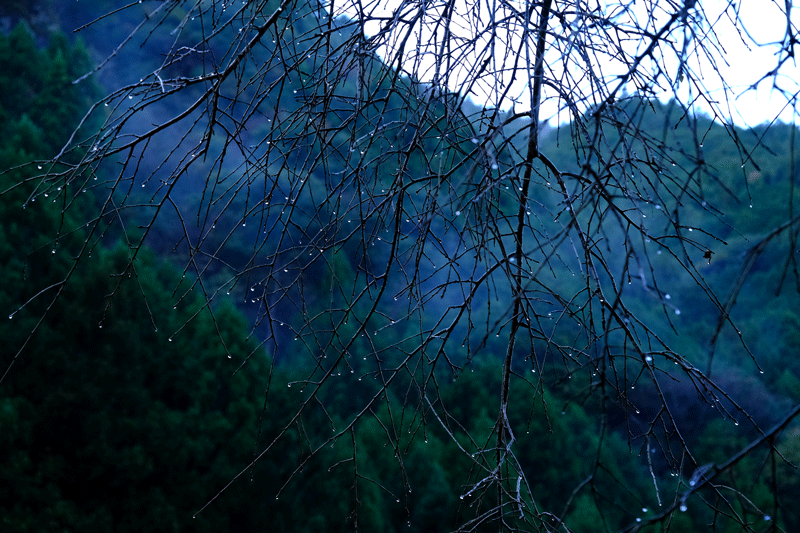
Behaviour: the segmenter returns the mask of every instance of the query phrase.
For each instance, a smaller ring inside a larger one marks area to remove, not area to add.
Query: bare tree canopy
[[[94,249],[119,240],[129,252],[125,270],[110,272],[120,284],[137,277],[141,250],[149,246],[183,265],[184,280],[171,296],[176,308],[198,300],[214,317],[222,301],[235,300],[246,314],[259,348],[247,354],[225,349],[242,364],[265,355],[294,372],[288,386],[299,392],[281,430],[259,440],[254,458],[231,483],[242,482],[291,435],[300,434],[306,451],[281,490],[294,491],[294,477],[331,445],[347,452],[328,468],[349,473],[350,526],[357,528],[363,487],[377,487],[408,510],[427,488],[415,486],[404,466],[409,449],[436,438],[459,453],[462,478],[446,480],[460,507],[454,524],[430,527],[463,531],[685,531],[685,515],[725,531],[780,530],[791,484],[780,477],[800,455],[794,421],[800,410],[788,400],[749,402],[740,392],[772,370],[758,335],[739,324],[742,295],[775,295],[777,309],[796,301],[799,215],[794,207],[796,86],[793,79],[798,10],[788,1],[763,7],[773,34],[766,42],[746,17],[757,1],[554,1],[301,2],[294,0],[141,0],[103,14],[79,31],[116,24],[128,34],[76,84],[86,83],[110,70],[122,73],[116,89],[97,101],[60,153],[39,165],[27,203],[55,198],[63,213],[72,213],[91,192],[97,207],[72,227],[62,218],[51,248],[56,255],[66,234],[81,235],[63,279],[32,296],[47,312]],[[561,436],[575,412],[596,437],[583,444],[587,470],[554,505],[532,450],[546,445],[552,462],[568,461]],[[772,123],[743,130],[736,103],[767,88],[781,103]],[[713,419],[740,440],[725,457],[709,457],[692,432]],[[746,82],[730,83],[731,49],[768,49],[772,61],[746,73]],[[356,442],[365,431],[382,442],[393,466],[375,474]],[[465,412],[459,402],[475,393],[472,372],[479,371],[492,401]],[[774,203],[776,218],[748,221],[730,217],[760,202]],[[776,284],[753,279],[768,251],[784,273]],[[4,363],[3,380],[12,378],[16,361],[30,356],[23,347]],[[308,435],[305,424],[327,424],[325,432]],[[705,158],[711,149],[727,154],[725,162]],[[732,476],[746,457],[756,467]],[[728,364],[735,359],[742,379],[732,379]],[[157,329],[164,318],[153,313],[147,319]],[[768,499],[753,496],[767,486]],[[187,333],[179,327],[169,341]]]

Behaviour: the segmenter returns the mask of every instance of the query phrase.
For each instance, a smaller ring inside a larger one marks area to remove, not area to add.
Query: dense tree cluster
[[[304,370],[274,369],[260,348],[244,341],[246,326],[238,311],[226,306],[216,309],[213,320],[198,297],[186,297],[173,309],[171,294],[184,292],[189,284],[176,268],[145,252],[132,274],[128,250],[121,245],[93,247],[53,305],[18,308],[40,288],[56,285],[71,269],[70,255],[78,252],[86,234],[75,220],[62,220],[62,206],[35,192],[36,181],[24,179],[37,172],[28,166],[3,175],[2,225],[3,229],[2,304],[14,317],[0,324],[0,335],[6,340],[3,364],[13,363],[2,384],[0,490],[2,528],[11,531],[179,531],[338,530],[357,520],[364,530],[385,531],[429,528],[434,523],[447,530],[468,509],[450,488],[470,466],[440,428],[420,428],[418,420],[409,419],[402,430],[426,432],[424,441],[410,439],[389,450],[384,445],[382,424],[392,420],[385,410],[377,406],[375,422],[352,433],[329,451],[308,457],[351,414],[345,407],[330,418],[305,419],[280,446],[280,452],[246,470],[256,449],[276,436],[300,393],[283,385]],[[57,152],[81,116],[77,109],[90,97],[67,83],[86,63],[83,51],[56,34],[48,51],[37,49],[29,30],[20,24],[9,37],[0,37],[3,56],[25,66],[20,77],[0,79],[0,95],[21,94],[28,99],[3,101],[3,130],[11,133],[2,144],[2,167],[8,169]],[[591,457],[580,455],[594,440],[581,409],[544,427],[522,405],[513,415],[532,432],[527,457],[543,471],[536,481],[549,491],[548,505],[565,501],[575,477],[591,471]],[[468,392],[447,390],[453,421],[477,434],[492,429],[491,413],[487,411],[491,371],[487,365],[461,379]],[[568,468],[551,463],[545,437],[550,431],[573,455]],[[356,407],[347,378],[327,398],[333,404]],[[195,518],[195,514],[216,492],[241,473],[241,479]],[[588,526],[598,517],[581,504],[570,513]],[[36,330],[19,359],[11,351]],[[358,465],[346,462],[350,447],[359,449]],[[350,473],[356,468],[364,478],[354,487]],[[309,461],[285,488],[283,484],[304,461]],[[90,210],[95,198],[90,188],[83,209]],[[624,452],[619,443],[615,461],[622,469]],[[69,55],[75,70],[66,71],[63,57]],[[402,471],[392,456],[402,454]],[[357,515],[352,514],[354,499],[360,502]],[[59,227],[64,234],[58,241],[53,238]],[[60,129],[52,129],[55,117],[60,119]],[[381,487],[371,479],[389,480]],[[418,498],[405,486],[417,488]]]
[[[379,58],[382,34],[366,35],[363,21],[332,17],[320,6],[277,2],[131,3],[120,18],[103,17],[86,27],[87,46],[58,34],[38,36],[22,23],[0,39],[0,225],[0,308],[10,319],[0,323],[0,528],[16,531],[110,530],[221,531],[451,531],[701,531],[795,530],[800,520],[788,497],[798,491],[800,364],[792,351],[800,342],[800,278],[797,267],[795,126],[779,124],[744,130],[692,113],[689,105],[652,99],[637,71],[628,74],[641,90],[632,95],[616,86],[568,103],[571,122],[554,125],[531,113],[480,108],[440,85],[415,81],[398,56]],[[570,25],[551,1],[535,8],[545,23]],[[672,14],[663,31],[689,30],[687,8]],[[97,17],[84,4],[72,12],[81,27]],[[600,37],[612,18],[583,28]],[[548,75],[531,63],[531,79],[545,85]],[[129,39],[138,43],[130,53],[108,47]],[[682,77],[696,75],[682,62]]]

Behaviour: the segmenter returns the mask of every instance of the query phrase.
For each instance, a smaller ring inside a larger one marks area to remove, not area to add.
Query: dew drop
[[[687,507],[685,504],[681,504],[680,508],[679,508],[681,512],[686,512],[688,508]]]

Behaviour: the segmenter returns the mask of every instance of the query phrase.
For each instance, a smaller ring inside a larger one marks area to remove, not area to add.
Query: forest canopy
[[[27,17],[12,4],[3,20],[24,19],[0,38],[0,191],[3,346],[0,374],[0,525],[13,531],[131,530],[604,531],[792,531],[800,526],[792,498],[800,488],[800,363],[794,355],[800,340],[795,124],[781,121],[740,129],[723,113],[734,92],[707,108],[698,102],[715,73],[700,70],[702,54],[716,57],[725,44],[711,40],[716,24],[701,1],[657,6],[550,1],[491,6],[466,2],[481,37],[465,38],[453,2],[405,3],[379,10],[286,0],[106,2],[42,3]],[[490,84],[509,95],[515,79],[529,80],[516,106],[478,105],[465,94],[474,86]],[[791,2],[779,25],[785,34],[774,64],[753,76],[778,75],[798,43]],[[591,60],[600,49],[627,67],[621,74]],[[733,2],[722,11],[733,25],[746,28]],[[568,121],[542,115],[545,102]],[[656,89],[673,91],[670,100],[655,99]],[[416,70],[430,59],[433,78]]]

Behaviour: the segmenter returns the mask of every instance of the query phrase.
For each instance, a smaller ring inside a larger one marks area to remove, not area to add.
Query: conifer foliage
[[[43,364],[70,386],[51,387],[42,405],[61,402],[58,394],[97,394],[79,382],[86,375],[117,386],[95,445],[133,481],[178,466],[194,491],[214,485],[199,516],[226,508],[231,493],[246,494],[246,480],[266,474],[261,512],[282,501],[294,502],[276,515],[279,530],[605,531],[790,530],[798,525],[788,498],[799,482],[790,458],[797,458],[798,368],[780,353],[796,339],[798,294],[795,126],[783,124],[740,130],[729,110],[739,95],[722,78],[723,51],[737,43],[759,48],[737,3],[529,1],[521,2],[298,2],[293,0],[167,1],[114,6],[84,27],[121,43],[79,74],[59,40],[47,61],[31,50],[31,81],[20,89],[38,118],[22,115],[17,101],[2,104],[19,131],[19,158],[37,160],[13,172],[25,207],[47,203],[55,231],[47,242],[52,280],[40,284],[14,313],[20,351],[10,356],[3,386],[13,388],[8,413],[37,412],[17,397],[12,373]],[[753,74],[753,87],[767,80],[795,106],[784,72],[797,46],[796,9],[790,1],[775,8],[774,63]],[[51,321],[69,325],[68,334],[92,338],[98,354],[72,364],[48,338]],[[95,100],[82,122],[69,121],[82,86],[118,68],[119,83]],[[136,446],[144,431],[158,434],[174,461]],[[161,275],[149,249],[179,265],[180,275]],[[142,505],[168,523],[160,491]],[[253,411],[252,391],[280,388]],[[184,427],[189,452],[170,436],[167,427]],[[76,287],[102,279],[89,302]],[[208,427],[215,436],[196,444],[189,436]],[[63,145],[43,155],[34,149],[66,138]],[[229,307],[233,302],[247,318],[245,330]],[[98,472],[96,487],[115,486]],[[20,49],[34,50],[15,29]],[[245,447],[250,454],[244,463],[233,459]],[[126,339],[134,327],[142,347]],[[112,510],[96,520],[119,520]],[[92,310],[84,319],[69,308]]]

